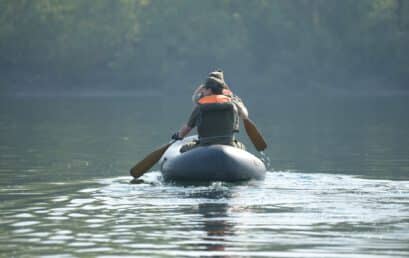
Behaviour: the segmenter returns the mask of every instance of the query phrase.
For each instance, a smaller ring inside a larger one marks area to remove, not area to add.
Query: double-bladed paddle
[[[141,161],[134,166],[130,171],[130,174],[135,178],[137,178],[141,176],[145,173],[154,165],[158,162],[164,153],[175,141],[172,141],[167,144],[166,144],[154,151],[148,155]]]
[[[257,150],[258,151],[262,151],[266,149],[267,147],[267,145],[263,137],[255,125],[251,120],[247,118],[248,119],[243,119],[245,129],[247,134]]]

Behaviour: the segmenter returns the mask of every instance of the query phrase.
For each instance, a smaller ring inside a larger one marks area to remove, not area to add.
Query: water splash
[[[265,165],[267,170],[270,170],[271,168],[271,162],[270,158],[264,151],[260,151],[259,154],[260,154],[260,158],[263,162]]]

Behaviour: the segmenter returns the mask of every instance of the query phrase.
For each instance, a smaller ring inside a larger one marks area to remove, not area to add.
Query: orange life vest
[[[200,143],[204,145],[209,144],[224,144],[231,145],[233,140],[233,134],[239,130],[237,110],[232,100],[232,98],[223,94],[218,94],[216,95],[211,95],[200,98],[198,102],[199,113],[197,119],[197,127]]]
[[[200,104],[204,104],[221,103],[227,103],[231,102],[231,97],[224,95],[211,95],[203,97],[197,102]]]

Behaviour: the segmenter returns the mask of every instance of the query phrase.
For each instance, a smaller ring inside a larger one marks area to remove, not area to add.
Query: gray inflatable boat
[[[183,141],[178,141],[171,145],[164,154],[159,162],[161,171],[165,180],[176,181],[224,181],[229,182],[242,181],[254,179],[259,180],[264,179],[266,171],[265,164],[258,158],[249,152],[230,146],[222,145],[201,146],[180,154],[180,149],[184,144],[198,138],[196,136],[186,137]]]

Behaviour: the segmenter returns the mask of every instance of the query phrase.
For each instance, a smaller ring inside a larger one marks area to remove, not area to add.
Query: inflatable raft
[[[164,154],[159,162],[161,171],[165,180],[178,181],[222,181],[231,182],[249,180],[254,179],[259,180],[264,179],[266,171],[265,164],[259,158],[248,152],[231,146],[223,145],[200,146],[186,152],[180,154],[180,149],[184,144],[198,138],[196,136],[186,137],[183,141],[178,141],[171,145]]]

